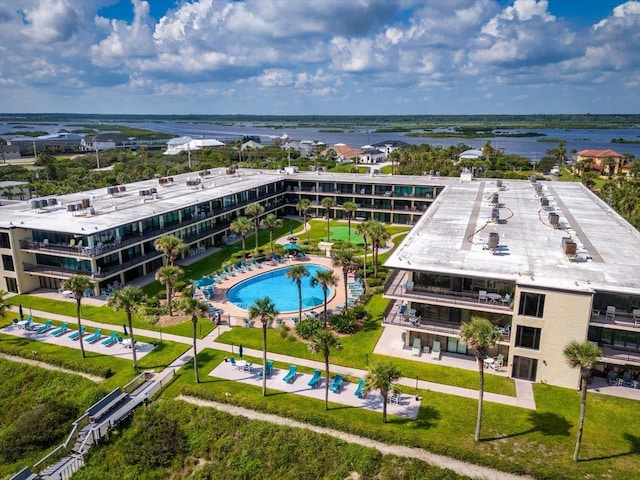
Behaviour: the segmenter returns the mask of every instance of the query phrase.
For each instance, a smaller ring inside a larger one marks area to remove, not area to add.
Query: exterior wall
[[[572,340],[580,342],[586,340],[592,307],[593,294],[589,293],[584,293],[539,289],[520,286],[516,288],[509,360],[510,374],[514,374],[512,370],[514,356],[528,357],[538,360],[536,381],[553,385],[570,388],[577,388],[579,380],[579,373],[577,369],[572,369],[567,365],[563,352],[565,346]],[[521,296],[521,292],[527,292],[545,295],[544,311],[542,318],[519,315]],[[535,350],[530,348],[516,347],[518,326],[527,326],[541,329],[539,349]]]

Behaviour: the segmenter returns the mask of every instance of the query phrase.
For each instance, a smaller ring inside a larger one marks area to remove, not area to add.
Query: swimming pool
[[[285,267],[260,274],[245,280],[235,285],[228,290],[227,295],[228,300],[238,307],[247,310],[254,303],[255,299],[267,296],[274,302],[276,310],[281,313],[297,311],[299,306],[297,283],[285,276],[290,267]],[[324,301],[324,296],[321,286],[312,287],[310,283],[312,277],[314,277],[317,271],[328,269],[319,265],[305,265],[311,276],[302,279],[302,293],[303,309],[306,309],[323,305]],[[327,298],[331,298],[332,290],[328,290]]]

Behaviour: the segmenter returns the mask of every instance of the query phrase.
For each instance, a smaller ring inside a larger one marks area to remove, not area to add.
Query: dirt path
[[[437,467],[452,470],[458,474],[478,479],[524,480],[533,478],[526,476],[520,476],[473,464],[434,454],[422,449],[396,445],[390,445],[366,438],[332,429],[311,425],[275,415],[262,413],[236,406],[180,395],[177,399],[199,406],[213,408],[237,416],[242,416],[250,419],[263,421],[279,425],[307,429],[317,433],[329,435],[349,443],[354,443],[375,449],[384,454],[389,454],[409,458],[414,458],[428,463]]]
[[[0,353],[0,358],[10,361],[27,364],[49,370],[57,371],[68,374],[81,376],[93,382],[98,383],[102,382],[104,378],[86,373],[82,372],[79,372],[52,365],[45,362],[29,359],[24,358],[16,356]]]

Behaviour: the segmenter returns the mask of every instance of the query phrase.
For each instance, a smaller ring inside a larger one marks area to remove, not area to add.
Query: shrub
[[[316,332],[325,327],[321,319],[315,318],[310,318],[299,321],[296,327],[296,331],[299,336],[306,340],[313,336]]]
[[[177,292],[183,291],[187,285],[188,284],[184,281],[179,281],[175,283],[174,287],[174,291]]]
[[[284,323],[282,323],[278,329],[279,335],[282,339],[286,339],[289,335],[289,332],[290,328]]]
[[[377,287],[382,285],[383,284],[383,280],[378,278],[367,278],[367,283],[368,287]]]
[[[355,317],[352,313],[344,313],[344,312],[337,315],[332,316],[329,321],[330,324],[335,331],[342,334],[350,334],[354,333],[358,329],[358,325],[357,321]]]
[[[370,313],[368,311],[364,305],[356,305],[358,306],[354,306],[351,310],[350,313],[356,320],[361,321],[368,321],[371,317]]]

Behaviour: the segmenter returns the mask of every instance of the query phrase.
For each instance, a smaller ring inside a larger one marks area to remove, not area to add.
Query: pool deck
[[[229,326],[245,326],[244,319],[248,317],[248,311],[240,308],[227,299],[227,291],[235,285],[244,280],[266,272],[298,264],[314,264],[333,269],[338,281],[337,285],[332,288],[332,294],[328,298],[327,309],[334,309],[337,305],[344,306],[345,300],[343,276],[341,269],[333,267],[331,258],[322,256],[308,255],[308,259],[302,260],[287,258],[284,262],[273,265],[262,264],[260,268],[254,267],[250,270],[243,273],[237,273],[215,285],[215,296],[212,303],[223,311],[223,319],[229,319]],[[298,312],[294,311],[279,315],[288,326],[294,327],[291,317],[298,317]],[[312,308],[303,308],[303,313],[313,310],[321,313],[324,307],[322,305]],[[278,292],[265,291],[263,295],[275,298]],[[260,326],[257,321],[256,327]]]

